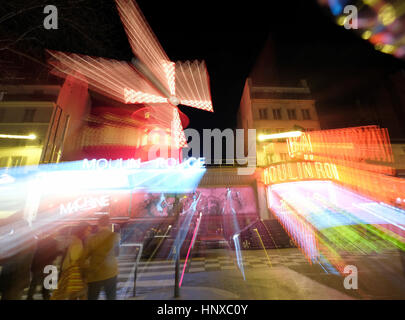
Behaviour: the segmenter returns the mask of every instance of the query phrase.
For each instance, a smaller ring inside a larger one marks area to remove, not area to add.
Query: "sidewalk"
[[[181,287],[180,292],[180,298],[174,298],[174,288],[172,287],[170,288],[166,288],[162,290],[152,292],[148,294],[141,296],[133,298],[129,298],[128,300],[235,300],[239,298],[238,296],[230,292],[223,290],[215,288],[201,287]]]
[[[339,291],[311,279],[304,275],[285,267],[268,268],[252,269],[245,271],[246,281],[242,278],[241,273],[237,270],[231,270],[190,274],[186,275],[184,281],[184,286],[180,288],[180,298],[174,299],[174,291],[173,287],[166,288],[158,290],[129,299],[144,300],[228,300],[242,299],[287,300],[350,300],[354,298]],[[233,290],[231,292],[225,289]]]

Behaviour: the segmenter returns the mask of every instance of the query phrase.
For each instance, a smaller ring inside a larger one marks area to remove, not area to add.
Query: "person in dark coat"
[[[46,275],[44,272],[44,268],[48,265],[52,265],[56,258],[62,254],[61,250],[58,249],[58,242],[53,237],[49,236],[40,240],[38,243],[31,267],[31,271],[32,277],[29,289],[28,291],[27,300],[32,300],[35,293],[38,285],[41,285],[41,290],[42,296],[44,300],[49,300],[50,296],[50,291],[46,289],[43,282]]]

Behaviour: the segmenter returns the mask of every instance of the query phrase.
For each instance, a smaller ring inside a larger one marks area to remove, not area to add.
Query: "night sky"
[[[190,128],[231,128],[236,126],[236,115],[244,84],[263,48],[267,46],[259,67],[254,71],[263,84],[282,85],[293,85],[306,78],[318,104],[318,110],[322,115],[333,109],[333,105],[345,105],[349,111],[353,97],[359,92],[370,90],[370,83],[376,82],[382,75],[404,67],[404,62],[376,51],[352,32],[335,25],[327,11],[319,7],[315,1],[307,0],[285,1],[165,1],[139,0],[138,4],[166,52],[173,61],[182,60],[205,59],[210,75],[214,114],[181,106],[181,110],[190,117]],[[45,61],[43,48],[66,51],[130,61],[131,56],[130,47],[113,1],[81,0],[58,0],[51,2],[59,9],[59,30],[47,30],[42,28],[43,8],[49,1],[17,1],[1,6],[0,35],[2,49],[8,45],[16,52],[21,52],[32,56],[41,61]]]

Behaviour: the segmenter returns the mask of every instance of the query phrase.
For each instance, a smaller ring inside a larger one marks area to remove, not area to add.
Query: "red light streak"
[[[76,78],[85,77],[90,87],[94,90],[115,100],[125,103],[129,102],[126,96],[133,92],[138,92],[143,93],[143,96],[135,95],[135,98],[142,98],[139,102],[132,100],[132,94],[130,103],[146,103],[145,98],[156,99],[155,97],[159,97],[158,102],[164,102],[165,98],[160,98],[160,92],[153,87],[127,62],[118,61],[101,58],[95,58],[87,56],[75,54],[70,54],[59,52],[47,51],[53,58],[48,62],[55,67],[54,73],[58,75],[62,74],[66,76],[70,75]]]
[[[126,104],[160,104],[160,108],[168,112],[167,108],[178,103],[206,111],[213,111],[213,107],[210,92],[208,72],[204,61],[171,62],[165,53],[136,3],[131,0],[116,0],[117,8],[133,52],[136,57],[134,64],[127,62],[101,58],[97,58],[71,53],[48,51],[52,58],[49,62],[54,68],[53,73],[59,76],[65,76],[69,75],[81,79],[86,79],[90,88],[106,96]],[[183,129],[177,112],[173,114],[174,128],[176,139],[176,146],[181,147],[186,145],[184,133],[180,133]],[[137,65],[136,61],[142,62]],[[166,96],[169,92],[171,96]]]
[[[197,220],[196,226],[194,230],[192,240],[189,247],[185,261],[183,268],[182,274],[181,277],[179,284],[179,286],[180,288],[183,280],[183,279],[185,271],[187,265],[187,261],[192,247],[194,243],[195,239],[198,229],[200,223],[201,215],[200,213],[200,217]]]
[[[309,157],[314,160],[329,162],[365,170],[390,174],[394,174],[393,169],[385,164],[393,162],[393,157],[387,129],[376,126],[365,126],[360,127],[315,131],[304,134],[300,137],[290,138],[287,141],[288,150],[291,157],[296,157],[305,159]]]
[[[181,148],[187,146],[187,141],[182,127],[180,118],[179,113],[177,107],[173,107],[173,120],[172,125],[173,123],[172,129],[173,137],[174,135],[175,145],[179,148]]]
[[[164,63],[164,69],[166,73],[167,81],[169,86],[170,92],[171,95],[174,96],[176,95],[175,76],[175,63],[171,62],[167,62],[169,63]]]
[[[361,170],[344,166],[337,165],[340,177],[339,181],[344,185],[349,187],[354,190],[378,200],[389,203],[393,205],[396,205],[395,201],[399,195],[405,195],[405,180],[400,178],[389,176],[383,174]]]
[[[132,104],[139,103],[167,103],[167,98],[165,98],[160,96],[152,95],[138,91],[134,91],[133,89],[124,88],[124,92],[125,102],[128,103],[134,103]]]
[[[133,0],[116,0],[117,8],[123,25],[127,34],[128,40],[134,54],[143,62],[166,89],[170,91],[164,66],[168,63],[170,63],[170,60],[164,51],[138,6]]]
[[[213,110],[212,103],[209,101],[205,101],[181,100],[181,104],[190,106],[195,108],[213,112]]]
[[[393,154],[387,129],[376,126],[365,126],[359,127],[316,131],[310,132],[295,138],[289,138],[287,141],[288,150],[290,155],[295,158],[306,158],[311,157],[313,160],[325,163],[332,163],[339,174],[339,179],[333,179],[354,190],[382,201],[385,201],[394,205],[397,197],[405,193],[405,182],[399,178],[393,177],[395,170],[391,165],[393,161]],[[275,183],[278,181],[270,181],[270,178],[275,176],[269,167],[263,174],[263,179],[269,183]],[[283,180],[293,180],[290,176]]]
[[[197,61],[192,62],[188,61],[184,62],[176,62],[176,84],[177,96],[182,104],[204,110],[209,111],[213,111],[209,85],[209,78],[206,66],[204,61],[201,62]]]

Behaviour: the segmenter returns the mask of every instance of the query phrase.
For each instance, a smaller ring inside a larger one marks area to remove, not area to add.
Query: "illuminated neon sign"
[[[133,159],[123,160],[122,158],[117,160],[107,159],[101,158],[103,159],[84,159],[82,163],[82,168],[85,169],[113,169],[111,168],[127,169],[140,168],[141,160],[139,159]]]
[[[85,198],[81,197],[76,199],[76,200],[69,202],[65,205],[64,204],[60,204],[60,212],[59,210],[60,215],[64,215],[91,210],[91,209],[102,208],[110,205],[109,198],[108,196],[102,196],[98,197],[89,197]]]
[[[84,159],[82,163],[82,168],[88,170],[118,169],[137,169],[141,168],[150,169],[160,169],[181,167],[186,169],[191,168],[203,168],[205,163],[205,158],[197,158],[191,157],[182,162],[181,162],[174,158],[158,158],[154,160],[143,162],[139,159],[131,159],[123,160],[122,158],[116,160],[101,158],[103,159]]]
[[[358,162],[370,161],[389,162],[393,161],[392,151],[387,129],[376,126],[359,127],[329,130],[315,131],[304,134],[298,137],[294,137],[287,139],[288,152],[291,158],[303,158],[306,160],[321,160],[321,158],[328,158],[339,159],[347,161]]]
[[[338,170],[336,165],[331,163],[315,162],[292,162],[288,163],[282,163],[268,167],[263,170],[262,179],[263,183],[267,185],[276,183],[285,182],[297,181],[302,180],[312,180],[323,179],[340,180]]]
[[[311,138],[309,134],[302,134],[302,135],[295,137],[291,137],[286,140],[287,144],[288,152],[290,157],[293,158],[296,156],[300,156],[302,155],[305,160],[313,160],[313,150],[311,140]]]

